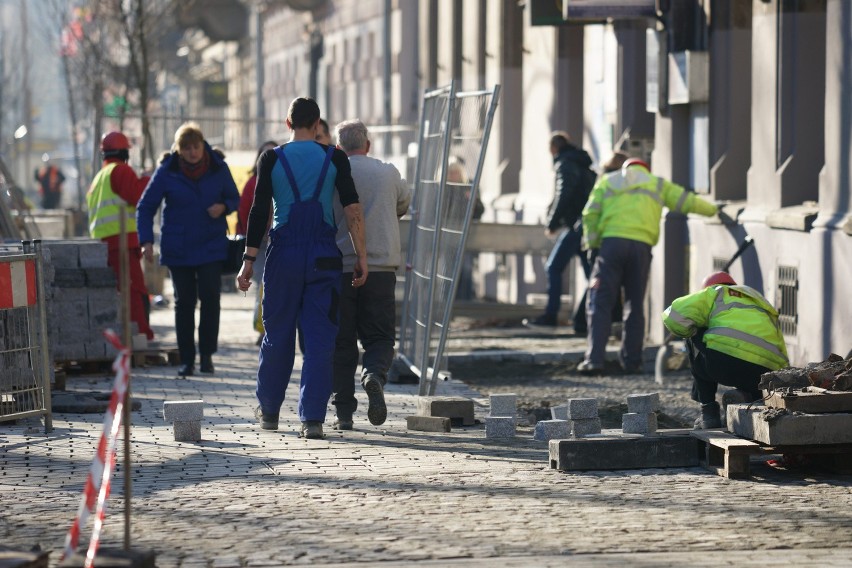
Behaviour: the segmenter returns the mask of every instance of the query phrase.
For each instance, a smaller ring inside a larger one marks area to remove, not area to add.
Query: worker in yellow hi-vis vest
[[[130,143],[127,137],[121,132],[109,132],[102,138],[101,147],[103,167],[96,175],[87,194],[90,236],[105,241],[108,246],[108,263],[115,273],[120,287],[119,263],[120,239],[120,215],[124,214],[126,219],[127,245],[129,249],[130,285],[130,303],[131,321],[137,323],[139,333],[144,333],[150,341],[155,336],[149,324],[150,303],[141,265],[142,256],[136,226],[136,206],[150,178],[146,176],[139,177],[128,164]]]
[[[686,338],[693,379],[692,398],[701,404],[702,415],[695,422],[695,429],[721,428],[720,407],[715,397],[719,383],[736,388],[722,395],[722,405],[751,402],[762,398],[758,386],[761,375],[789,365],[785,342],[778,323],[778,312],[758,291],[748,286],[738,285],[727,272],[717,272],[705,278],[701,290],[675,300],[663,313],[664,325],[676,336]]]

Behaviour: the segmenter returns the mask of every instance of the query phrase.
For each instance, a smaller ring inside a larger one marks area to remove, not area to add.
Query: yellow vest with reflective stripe
[[[658,242],[662,211],[664,206],[672,211],[680,213],[696,213],[706,216],[712,216],[718,211],[715,205],[702,199],[693,192],[688,192],[681,186],[649,173],[642,166],[633,166],[603,176],[594,187],[583,211],[584,248],[594,249],[599,248],[603,238],[618,237],[643,242],[652,246]]]
[[[747,286],[716,285],[677,299],[663,313],[664,324],[675,336],[690,337],[700,328],[706,328],[703,339],[708,348],[775,370],[789,365],[786,345],[778,323],[778,312],[759,292]]]
[[[123,211],[126,216],[126,233],[137,233],[136,216],[136,208],[126,202],[114,192],[111,186],[111,173],[118,163],[111,163],[101,169],[95,177],[87,194],[87,201],[89,213],[89,231],[92,238],[102,239],[108,237],[118,235],[120,231],[120,215]]]

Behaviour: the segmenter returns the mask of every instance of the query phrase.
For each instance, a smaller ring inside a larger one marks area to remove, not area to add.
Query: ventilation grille
[[[713,272],[718,272],[723,270],[727,262],[727,259],[718,257],[714,257],[712,267],[713,265]]]
[[[797,302],[799,284],[798,271],[797,267],[779,266],[778,268],[776,308],[779,314],[779,323],[783,334],[792,336],[797,334],[798,310],[798,300]]]

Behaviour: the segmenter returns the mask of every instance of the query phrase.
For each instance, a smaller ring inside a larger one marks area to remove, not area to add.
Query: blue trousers
[[[297,322],[305,339],[304,361],[301,376],[298,410],[300,421],[324,422],[328,403],[332,392],[332,369],[338,325],[340,282],[342,267],[341,255],[335,243],[333,229],[319,240],[311,240],[309,231],[301,233],[293,227],[285,226],[271,234],[264,273],[263,320],[265,335],[260,348],[256,395],[264,414],[277,415],[284,400],[294,366]]]
[[[548,299],[544,314],[556,317],[561,305],[561,296],[563,285],[563,272],[574,255],[579,255],[585,275],[588,279],[591,269],[589,263],[581,249],[582,225],[578,224],[576,228],[566,229],[559,235],[547,260],[545,266],[548,282],[547,292]]]

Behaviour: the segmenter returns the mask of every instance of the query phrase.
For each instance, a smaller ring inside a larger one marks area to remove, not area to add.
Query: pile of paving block
[[[99,240],[71,239],[44,242],[45,257],[44,264],[49,346],[54,361],[68,361],[101,360],[114,357],[114,350],[103,338],[103,331],[108,328],[120,330],[119,305],[115,274],[107,263],[107,245]]]

